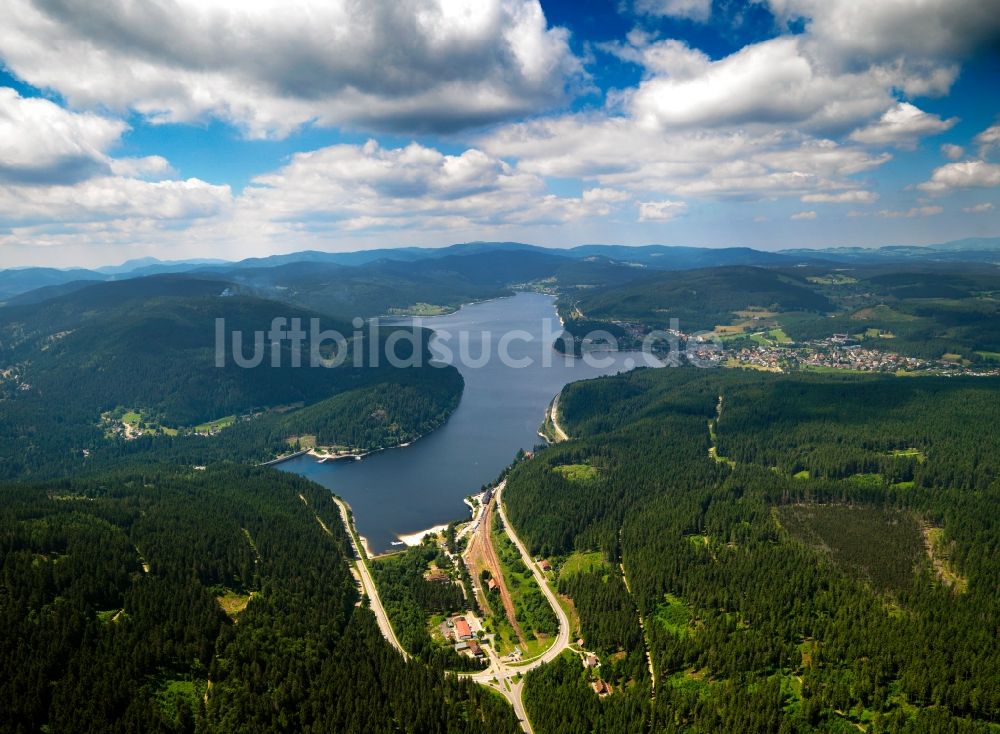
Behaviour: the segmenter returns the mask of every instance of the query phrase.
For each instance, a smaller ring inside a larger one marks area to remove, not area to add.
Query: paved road
[[[523,543],[515,533],[505,511],[502,500],[502,496],[505,483],[498,489],[496,495],[497,508],[504,525],[506,532],[519,551],[526,566],[530,569],[558,619],[559,630],[555,642],[542,655],[526,665],[515,666],[517,670],[523,671],[537,667],[553,660],[561,654],[570,644],[570,626],[568,617],[548,583],[545,577]]]
[[[563,430],[558,421],[558,406],[561,393],[553,399],[550,408],[550,418],[557,442],[569,440],[568,434]]]
[[[338,506],[346,529],[356,556],[355,564],[365,595],[369,598],[370,607],[376,617],[378,625],[383,635],[407,661],[410,657],[398,640],[383,606],[376,586],[369,572],[362,550],[355,539],[346,504],[335,496],[334,500]]]
[[[486,670],[474,673],[458,673],[458,677],[467,677],[480,684],[490,687],[504,695],[511,703],[524,731],[533,734],[523,702],[524,675],[529,671],[553,660],[569,646],[570,627],[568,618],[544,576],[513,529],[506,515],[502,502],[502,494],[507,482],[502,482],[496,489],[494,500],[506,532],[519,551],[526,566],[530,568],[537,582],[557,616],[559,631],[553,644],[541,655],[522,663],[508,663],[500,659],[490,645],[485,647],[490,658],[490,665]],[[365,563],[363,554],[354,537],[346,504],[334,496],[356,555],[356,568],[361,579],[363,591],[367,595],[383,636],[408,660],[409,656],[398,641],[380,599],[378,591]],[[330,532],[317,515],[317,519],[326,532]]]
[[[553,660],[570,646],[570,627],[568,618],[543,574],[513,529],[505,512],[502,500],[506,482],[502,482],[497,488],[495,495],[495,502],[506,532],[519,551],[525,564],[532,572],[538,584],[554,611],[558,619],[559,631],[553,644],[539,656],[528,661],[520,663],[507,663],[498,658],[490,648],[490,667],[484,671],[471,674],[462,674],[481,684],[487,685],[502,693],[512,704],[525,732],[533,732],[523,704],[524,674]],[[514,680],[517,675],[521,676],[520,680]]]

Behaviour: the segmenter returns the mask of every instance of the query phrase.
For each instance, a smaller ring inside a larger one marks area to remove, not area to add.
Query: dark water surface
[[[280,469],[300,474],[328,488],[347,501],[354,513],[357,527],[375,554],[388,549],[399,536],[467,517],[468,510],[462,498],[477,492],[483,484],[492,481],[521,448],[528,449],[543,440],[537,434],[549,402],[569,382],[622,371],[645,362],[640,354],[628,353],[601,354],[606,366],[589,365],[579,358],[568,361],[551,348],[551,339],[561,331],[552,297],[524,292],[513,297],[465,306],[452,315],[423,319],[422,324],[438,332],[432,347],[438,354],[444,344],[455,354],[448,362],[457,365],[465,380],[465,389],[459,406],[445,425],[407,447],[383,451],[361,460],[320,463],[305,455],[277,465]],[[533,365],[520,368],[505,365],[497,352],[502,337],[516,329],[531,335],[533,341],[510,340],[508,352],[515,359],[531,358]],[[489,359],[483,367],[468,366],[460,357],[458,333],[464,329],[472,335],[466,352],[474,359],[481,357],[484,341],[489,344]]]

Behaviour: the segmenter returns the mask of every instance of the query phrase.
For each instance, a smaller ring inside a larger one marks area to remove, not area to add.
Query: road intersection
[[[454,673],[460,677],[467,678],[497,691],[510,701],[525,732],[533,732],[523,704],[524,674],[552,661],[570,646],[570,626],[568,617],[541,570],[515,532],[507,516],[502,502],[506,479],[497,486],[492,499],[500,516],[505,531],[521,555],[523,562],[528,567],[557,617],[558,623],[558,632],[552,645],[539,655],[531,659],[514,662],[502,660],[490,646],[485,647],[490,663],[484,671]],[[399,642],[379,597],[378,591],[368,569],[363,550],[358,543],[346,504],[341,499],[335,498],[356,555],[355,567],[364,595],[368,597],[370,607],[375,615],[383,636],[408,660],[410,656]]]

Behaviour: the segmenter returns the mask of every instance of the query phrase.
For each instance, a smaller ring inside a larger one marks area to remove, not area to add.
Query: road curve
[[[459,677],[467,678],[498,691],[510,701],[524,731],[531,734],[533,730],[523,703],[524,674],[553,660],[569,647],[570,626],[568,618],[544,576],[522,542],[515,533],[506,515],[502,502],[502,494],[507,482],[503,481],[497,487],[494,500],[506,533],[517,548],[556,615],[559,629],[555,640],[551,646],[539,656],[523,664],[509,664],[502,661],[490,647],[490,665],[486,670],[474,673],[455,673]],[[355,538],[346,504],[340,498],[334,497],[356,556],[355,564],[364,592],[368,597],[371,609],[375,615],[382,634],[407,661],[410,657],[397,638],[380,599],[378,591],[368,569],[363,552]],[[325,531],[329,531],[321,521]]]
[[[459,674],[497,690],[510,701],[524,731],[529,734],[533,731],[523,702],[524,674],[553,660],[569,647],[570,626],[568,618],[544,576],[522,542],[516,534],[505,512],[502,502],[503,491],[507,485],[505,480],[497,486],[494,500],[506,533],[520,553],[524,563],[528,567],[557,617],[559,630],[555,640],[551,646],[539,656],[523,664],[508,664],[498,658],[494,651],[490,650],[490,666],[484,672]]]
[[[502,500],[502,493],[506,486],[506,481],[497,489],[496,496],[497,508],[504,525],[505,530],[512,541],[518,549],[526,566],[531,570],[536,581],[557,616],[559,629],[555,642],[540,656],[526,666],[516,666],[515,670],[522,671],[532,669],[553,660],[561,654],[570,644],[570,626],[568,617],[538,566],[514,531],[505,511]]]
[[[377,588],[370,574],[362,550],[356,541],[346,504],[339,498],[333,497],[334,502],[338,505],[345,528],[355,553],[355,566],[361,581],[363,591],[368,598],[371,610],[375,614],[378,625],[383,635],[402,656],[405,660],[409,660],[409,655],[400,643],[392,627],[387,614],[381,602]]]
[[[563,430],[558,421],[558,408],[561,393],[556,395],[551,404],[550,403],[549,415],[557,443],[569,440],[568,434]]]

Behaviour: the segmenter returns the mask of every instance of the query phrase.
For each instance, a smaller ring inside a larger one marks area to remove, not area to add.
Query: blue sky
[[[173,0],[141,4],[112,0],[86,8],[65,1],[10,0],[0,42],[0,265],[102,265],[138,256],[236,258],[303,249],[345,250],[497,239],[561,246],[584,243],[748,245],[760,248],[938,242],[968,236],[1000,235],[1000,0],[615,0],[610,2],[510,0],[396,0],[370,3]]]

